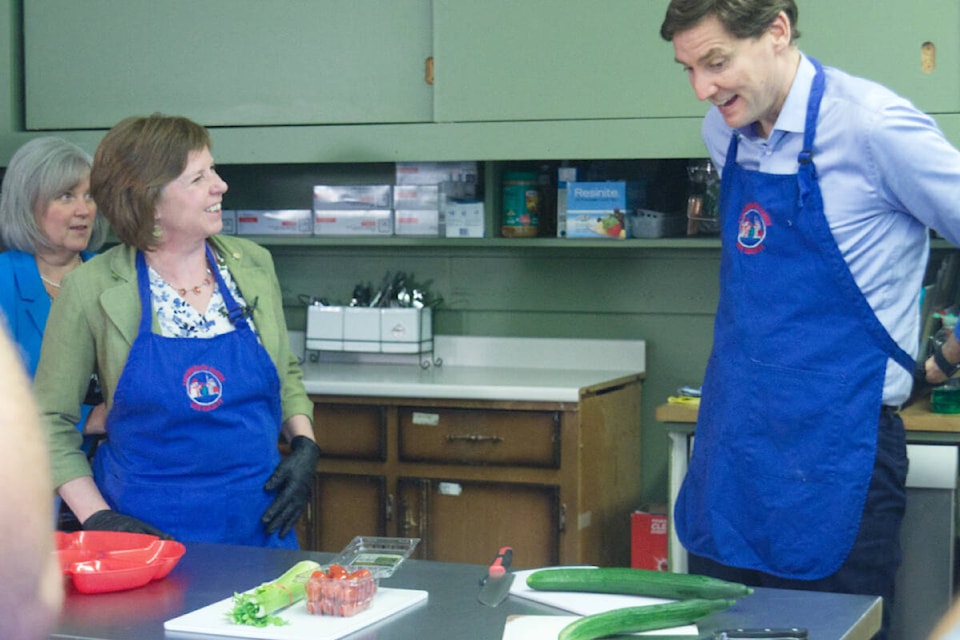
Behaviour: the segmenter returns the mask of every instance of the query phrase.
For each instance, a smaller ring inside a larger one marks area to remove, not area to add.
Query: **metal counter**
[[[185,556],[167,578],[135,590],[87,596],[69,589],[61,622],[51,637],[92,640],[157,640],[163,638],[211,638],[224,636],[165,635],[164,621],[218,601],[280,575],[299,560],[329,561],[333,554],[266,549],[189,542]],[[507,616],[525,614],[560,614],[564,612],[511,596],[497,608],[486,607],[477,602],[478,581],[485,571],[483,566],[408,560],[392,578],[383,581],[383,586],[428,590],[429,601],[346,637],[385,640],[448,640],[455,638],[474,640],[500,640]],[[811,592],[759,589],[726,611],[702,620],[701,631],[733,627],[801,626],[809,629],[811,638],[818,640],[868,640],[879,627],[881,606],[879,598]]]

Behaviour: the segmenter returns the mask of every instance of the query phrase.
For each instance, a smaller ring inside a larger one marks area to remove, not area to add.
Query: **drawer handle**
[[[446,436],[448,442],[462,441],[479,443],[484,442],[500,443],[503,442],[503,438],[499,436],[493,435],[494,436],[476,434],[464,435],[457,435],[451,434]]]

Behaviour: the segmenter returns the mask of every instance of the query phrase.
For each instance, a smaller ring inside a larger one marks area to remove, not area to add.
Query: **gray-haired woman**
[[[90,194],[91,156],[76,145],[58,137],[46,136],[33,139],[18,149],[11,159],[3,178],[0,200],[0,242],[4,250],[0,255],[0,281],[6,283],[0,289],[0,308],[11,337],[17,344],[27,374],[33,378],[39,361],[41,345],[52,301],[58,294],[63,277],[90,258],[106,237],[108,224],[97,214],[97,208]],[[102,433],[106,416],[105,406],[91,393],[78,425],[87,434]]]

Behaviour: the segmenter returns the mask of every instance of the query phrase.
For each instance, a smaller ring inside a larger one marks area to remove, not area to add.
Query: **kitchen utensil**
[[[256,627],[232,624],[226,616],[233,606],[233,596],[186,614],[166,621],[163,626],[167,632],[174,632],[269,640],[333,640],[346,636],[427,600],[429,592],[420,590],[380,588],[368,609],[349,617],[344,617],[309,614],[304,602],[297,603],[277,614],[289,623],[282,626]]]
[[[808,636],[808,630],[799,628],[758,628],[754,629],[730,629],[717,631],[714,637],[717,640],[741,640],[754,639],[777,640],[807,640]]]
[[[514,579],[514,574],[509,572],[513,552],[511,547],[501,547],[495,559],[488,569],[488,573],[481,582],[482,586],[478,598],[482,604],[493,607],[498,606],[508,595]]]

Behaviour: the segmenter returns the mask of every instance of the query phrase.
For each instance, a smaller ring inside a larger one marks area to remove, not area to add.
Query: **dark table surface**
[[[167,578],[134,590],[94,595],[79,594],[69,585],[61,621],[51,638],[102,640],[151,640],[189,637],[165,633],[163,622],[220,600],[277,577],[302,558],[329,563],[333,554],[292,551],[189,542],[185,556]],[[482,605],[477,601],[478,583],[486,568],[477,565],[407,560],[392,577],[381,582],[384,587],[428,590],[428,602],[352,634],[349,638],[388,640],[500,640],[507,616],[525,614],[562,614],[567,613],[513,596],[494,609]],[[733,627],[805,626],[813,640],[868,640],[879,627],[881,605],[880,598],[810,592],[760,589],[727,610],[700,621],[701,632]],[[191,636],[208,639],[222,636]]]

